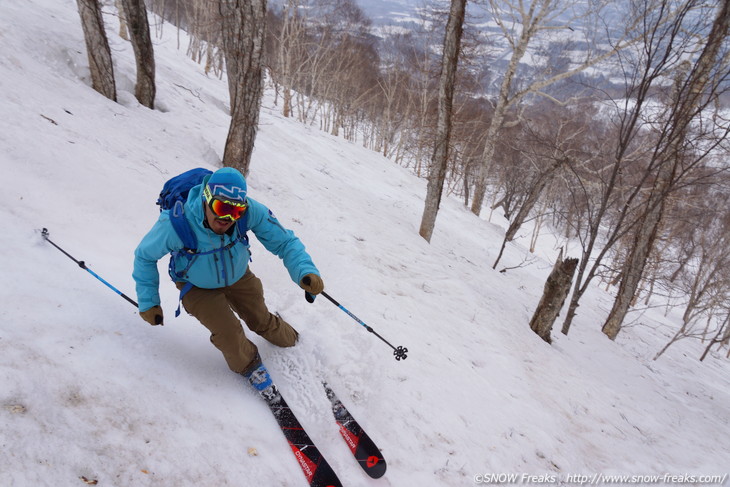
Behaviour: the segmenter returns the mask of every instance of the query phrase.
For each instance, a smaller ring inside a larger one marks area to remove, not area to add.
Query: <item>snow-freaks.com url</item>
[[[539,475],[523,474],[486,473],[474,475],[475,484],[521,484],[566,485],[632,485],[671,484],[680,485],[685,484],[690,485],[724,485],[728,477],[727,473],[723,475],[695,475],[685,474],[681,475],[665,473],[661,474],[629,475],[620,475],[596,473],[591,475],[571,474],[564,475],[550,474]]]

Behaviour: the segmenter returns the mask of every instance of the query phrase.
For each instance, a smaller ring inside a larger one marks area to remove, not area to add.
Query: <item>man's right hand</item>
[[[162,308],[158,305],[151,308],[145,311],[142,311],[139,313],[142,318],[151,325],[164,325],[163,320],[163,312]]]

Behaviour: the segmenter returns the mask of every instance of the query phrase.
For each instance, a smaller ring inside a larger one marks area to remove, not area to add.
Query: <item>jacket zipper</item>
[[[224,286],[228,286],[229,282],[224,252],[225,252],[225,235],[221,235],[220,242],[221,243],[220,248],[220,257],[222,268],[222,275],[224,283]]]

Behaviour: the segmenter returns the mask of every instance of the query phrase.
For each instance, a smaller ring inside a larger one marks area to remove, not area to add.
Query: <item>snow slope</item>
[[[253,336],[275,381],[346,486],[456,486],[480,484],[486,474],[544,475],[553,485],[577,480],[567,475],[727,475],[730,446],[730,366],[720,353],[699,364],[700,344],[679,343],[657,362],[650,361],[672,329],[659,310],[644,313],[613,343],[599,332],[611,297],[596,288],[586,297],[569,337],[558,334],[550,347],[527,327],[554,257],[554,238],[544,237],[535,263],[500,274],[490,268],[502,239],[503,225],[477,218],[455,200],[445,201],[430,246],[417,235],[426,183],[373,152],[281,117],[271,97],[265,98],[249,184],[251,196],[268,205],[304,241],[323,275],[328,292],[392,343],[410,348],[409,359],[397,363],[387,346],[321,297],[310,306],[278,260],[255,242],[252,269],[264,282],[268,303],[298,328],[302,340],[295,349],[280,350]],[[106,486],[304,486],[305,480],[266,406],[225,364],[201,325],[187,315],[174,319],[178,291],[165,279],[166,261],[160,261],[165,327],[148,327],[134,308],[43,240],[39,230],[47,226],[52,240],[122,291],[134,297],[132,250],[157,217],[155,198],[165,179],[194,166],[218,167],[228,127],[226,82],[208,76],[177,47],[175,31],[167,24],[155,42],[158,89],[157,110],[147,110],[134,100],[134,61],[130,45],[117,36],[117,17],[109,6],[105,15],[115,62],[119,104],[107,100],[91,89],[81,28],[74,0],[10,0],[0,3],[0,174],[0,226],[0,486],[82,486],[85,479]],[[352,459],[333,421],[317,376],[324,376],[382,449],[390,469],[377,482],[366,477]],[[507,248],[503,264],[516,266],[526,253],[520,242]]]

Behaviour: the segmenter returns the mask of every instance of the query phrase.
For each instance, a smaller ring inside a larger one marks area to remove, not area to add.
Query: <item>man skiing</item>
[[[170,274],[181,293],[182,304],[187,312],[197,318],[211,333],[210,340],[222,353],[230,369],[247,377],[261,366],[257,348],[245,335],[235,311],[251,330],[277,346],[290,347],[295,345],[299,334],[290,324],[270,312],[265,304],[262,283],[249,269],[250,254],[246,230],[250,229],[267,250],[280,257],[294,282],[314,296],[325,289],[319,273],[301,242],[292,231],[284,228],[266,206],[248,197],[245,178],[238,170],[226,167],[206,176],[201,183],[191,188],[184,206],[184,218],[197,239],[195,253],[188,252],[173,223],[172,210],[164,210],[151,230],[145,235],[136,249],[133,272],[141,317],[152,325],[163,324],[163,312],[160,306],[158,262],[165,254],[171,253]]]

